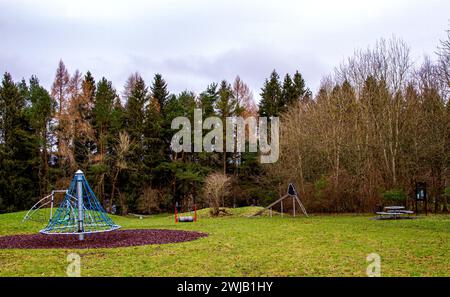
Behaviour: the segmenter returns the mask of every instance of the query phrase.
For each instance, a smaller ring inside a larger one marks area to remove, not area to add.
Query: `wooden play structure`
[[[254,214],[253,216],[258,216],[262,214],[267,210],[269,210],[270,215],[272,218],[272,209],[276,204],[280,203],[281,213],[282,215],[283,213],[283,201],[286,199],[291,198],[292,200],[292,204],[293,208],[292,209],[293,217],[297,216],[296,215],[296,202],[306,217],[308,217],[307,211],[302,203],[299,198],[296,190],[293,184],[291,182],[288,186],[287,194],[286,194],[269,205],[263,209]]]

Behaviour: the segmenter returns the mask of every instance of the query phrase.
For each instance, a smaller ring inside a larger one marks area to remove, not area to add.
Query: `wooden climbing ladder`
[[[294,202],[297,202],[300,208],[306,217],[308,217],[307,211],[302,203],[299,198],[296,190],[293,184],[291,182],[288,187],[288,189],[287,194],[286,194],[269,205],[263,209],[254,214],[253,216],[258,216],[268,209],[269,209],[270,215],[271,217],[272,215],[272,207],[280,202],[281,206],[281,211],[283,215],[283,201],[288,198],[292,198],[293,208],[293,215],[295,218],[296,212],[295,207],[296,203]]]

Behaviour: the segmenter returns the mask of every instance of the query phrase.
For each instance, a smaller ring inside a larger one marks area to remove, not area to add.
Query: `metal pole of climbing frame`
[[[52,220],[53,212],[54,195],[54,191],[51,192],[51,197],[50,212],[50,221]]]
[[[83,204],[83,189],[82,185],[83,173],[80,169],[76,172],[77,178],[77,186],[76,188],[78,204],[78,232],[80,232],[79,236],[79,240],[84,240],[84,234],[81,232],[84,232],[84,224],[83,219],[84,221]]]

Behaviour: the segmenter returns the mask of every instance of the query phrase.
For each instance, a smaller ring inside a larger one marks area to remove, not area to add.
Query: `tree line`
[[[281,194],[289,182],[295,182],[306,205],[311,211],[371,211],[380,206],[384,194],[392,190],[411,196],[415,181],[427,181],[437,209],[447,211],[445,190],[448,185],[448,171],[450,107],[448,102],[449,80],[449,42],[443,42],[439,49],[436,63],[427,58],[418,68],[412,65],[408,47],[401,39],[379,40],[374,48],[358,51],[322,81],[319,91],[315,95],[308,89],[300,71],[282,77],[274,70],[262,85],[260,103],[255,103],[251,89],[237,76],[232,84],[225,80],[208,85],[200,95],[188,90],[173,95],[161,74],[155,74],[149,85],[138,73],[130,75],[121,93],[114,88],[113,83],[103,76],[97,81],[88,70],[84,75],[77,70],[71,74],[60,60],[51,90],[46,90],[35,76],[16,83],[8,72],[4,74],[0,90],[0,213],[27,209],[53,189],[66,189],[77,168],[83,170],[94,191],[106,210],[124,214],[131,212],[148,213],[172,211],[175,202],[179,202],[187,209],[195,202],[199,206],[238,206],[269,203]],[[194,108],[201,108],[204,117],[217,116],[223,119],[229,116],[279,116],[281,124],[280,159],[274,164],[260,165],[257,153],[175,153],[169,148],[172,136],[171,120],[179,115],[193,120]],[[205,185],[205,181],[225,180],[229,185],[225,194],[217,193],[220,201],[212,201],[206,188],[217,188],[212,181]]]
[[[449,90],[450,48],[448,40],[439,47],[436,62],[426,57],[421,65],[413,65],[409,47],[400,39],[393,38],[389,40],[380,39],[372,48],[356,51],[354,55],[345,61],[330,75],[324,78],[314,100],[298,101],[281,115],[282,130],[281,135],[280,161],[267,167],[274,184],[280,183],[284,191],[285,179],[295,182],[309,209],[313,211],[352,212],[365,212],[377,210],[387,203],[405,203],[410,207],[414,207],[415,183],[426,181],[430,207],[437,211],[448,212],[449,181],[449,153],[450,117]]]
[[[94,191],[107,211],[152,213],[172,210],[176,200],[186,206],[193,203],[206,206],[207,195],[201,190],[207,174],[218,172],[233,177],[232,197],[222,203],[231,203],[235,206],[253,204],[260,196],[257,179],[263,174],[255,153],[174,153],[170,148],[171,137],[176,132],[171,129],[171,120],[178,116],[186,116],[192,120],[194,108],[201,108],[204,117],[218,116],[224,119],[229,116],[258,116],[258,108],[249,87],[237,76],[232,84],[224,80],[219,83],[212,83],[199,95],[187,90],[177,94],[171,94],[161,74],[155,74],[149,86],[138,73],[130,75],[120,95],[111,82],[104,77],[97,81],[88,70],[83,76],[77,69],[72,75],[60,60],[50,92],[46,90],[34,75],[27,81],[14,82],[9,72],[4,74],[0,91],[0,212],[6,212],[26,209],[54,189],[63,189],[67,187],[77,168],[83,170]],[[304,88],[304,82],[298,71],[295,76],[302,84],[299,88]]]

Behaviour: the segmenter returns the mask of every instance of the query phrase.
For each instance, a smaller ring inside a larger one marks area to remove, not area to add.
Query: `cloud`
[[[282,77],[287,72],[291,73],[298,69],[304,76],[310,88],[316,91],[322,76],[328,74],[343,59],[352,54],[355,49],[373,44],[377,38],[394,35],[403,38],[412,47],[414,57],[420,57],[425,53],[433,54],[440,39],[445,38],[450,2],[437,0],[423,1],[358,1],[354,0],[334,1],[317,0],[313,1],[213,1],[202,0],[180,1],[146,1],[136,0],[122,1],[92,0],[50,1],[17,0],[0,2],[0,34],[2,42],[0,49],[0,71],[10,71],[15,79],[27,78],[33,74],[38,75],[44,85],[50,88],[58,60],[62,58],[71,72],[77,69],[83,72],[90,70],[97,79],[106,76],[120,91],[129,73],[139,71],[149,83],[154,73],[159,72],[166,78],[172,91],[177,92],[186,89],[200,92],[211,82],[223,79],[232,80],[237,74],[246,81],[257,96],[266,76],[275,68]]]

